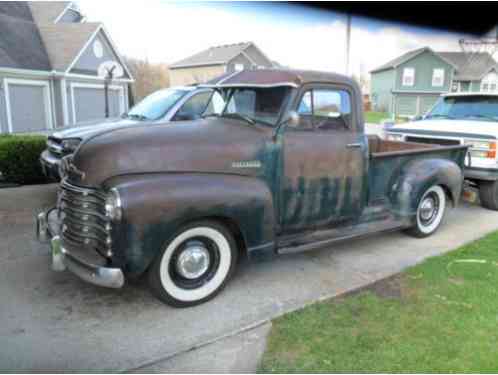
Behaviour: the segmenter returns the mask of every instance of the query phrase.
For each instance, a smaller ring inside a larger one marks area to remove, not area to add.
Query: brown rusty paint
[[[116,251],[112,261],[130,274],[137,275],[144,271],[162,247],[182,225],[193,220],[213,218],[234,224],[240,231],[242,239],[250,254],[273,254],[287,236],[302,236],[310,231],[355,236],[362,225],[374,230],[385,230],[411,220],[417,200],[427,185],[435,183],[445,185],[456,202],[461,188],[463,160],[467,147],[442,147],[383,141],[364,136],[361,93],[357,84],[350,78],[334,74],[316,72],[260,70],[237,74],[223,82],[219,87],[292,84],[283,112],[281,126],[274,128],[226,118],[211,118],[168,126],[148,125],[110,131],[88,140],[80,146],[73,159],[74,168],[84,173],[84,179],[70,173],[70,183],[106,190],[114,187],[119,190],[123,204],[123,220],[114,226],[112,234]],[[352,108],[350,128],[327,130],[296,130],[285,121],[290,111],[296,110],[301,95],[307,90],[319,87],[342,88],[350,93]],[[360,148],[347,148],[347,144],[360,144]],[[379,204],[384,211],[381,216],[376,209]],[[391,224],[386,222],[386,212]]]

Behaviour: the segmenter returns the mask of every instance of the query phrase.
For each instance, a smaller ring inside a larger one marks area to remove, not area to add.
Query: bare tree
[[[139,101],[146,96],[157,90],[168,87],[170,86],[169,75],[169,70],[167,64],[157,64],[151,63],[147,60],[143,60],[134,58],[127,58],[125,58],[128,67],[135,80],[135,82],[131,85],[135,103]]]

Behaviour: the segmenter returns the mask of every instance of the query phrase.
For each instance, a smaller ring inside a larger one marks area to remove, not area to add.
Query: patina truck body
[[[458,204],[463,180],[462,170],[467,146],[446,146],[387,141],[365,135],[360,89],[352,79],[341,75],[307,71],[257,70],[239,72],[219,81],[215,88],[223,91],[227,104],[222,114],[171,126],[151,125],[113,130],[84,141],[73,156],[63,158],[63,177],[57,209],[39,215],[37,233],[42,237],[51,236],[54,268],[67,268],[89,282],[110,287],[121,287],[126,279],[135,278],[147,272],[152,289],[160,299],[176,306],[188,306],[210,299],[223,287],[235,268],[237,258],[266,259],[278,254],[306,250],[331,244],[336,241],[390,230],[405,229],[420,237],[432,234],[440,224],[447,202]]]

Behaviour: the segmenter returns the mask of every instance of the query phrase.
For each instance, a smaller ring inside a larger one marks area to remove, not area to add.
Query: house
[[[196,83],[205,82],[213,78],[226,73],[238,71],[246,69],[267,68],[274,67],[272,62],[253,42],[231,44],[211,47],[203,51],[170,65],[170,85],[186,85]]]
[[[104,80],[98,74],[98,68],[104,61],[114,61],[123,67],[124,74],[112,82],[109,88],[109,114],[115,117],[128,109],[128,85],[134,80],[110,37],[103,24],[86,22],[84,17],[76,6],[71,2],[42,1],[38,2],[0,2],[0,133],[36,132],[50,130],[69,125],[76,125],[88,120],[105,118]]]
[[[489,53],[478,53],[469,60],[466,54],[462,52],[436,52],[427,46],[406,53],[371,71],[371,98],[373,110],[389,112],[397,117],[410,117],[423,114],[431,108],[441,94],[449,92],[466,91],[494,91],[498,89],[497,63]]]

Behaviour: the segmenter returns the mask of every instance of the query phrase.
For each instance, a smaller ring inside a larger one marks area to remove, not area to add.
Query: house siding
[[[180,68],[170,69],[170,85],[173,86],[189,85],[189,84],[206,82],[211,79],[219,76],[225,73],[225,65],[213,65],[211,66],[196,67]]]
[[[392,92],[394,76],[394,69],[373,73],[371,79],[371,97],[373,109],[376,111],[387,112],[392,112]]]
[[[395,68],[396,80],[395,91],[414,92],[448,92],[450,89],[451,80],[453,71],[453,67],[430,51],[426,51]],[[403,72],[404,68],[415,68],[415,78],[413,86],[403,86],[402,83]],[[444,85],[437,87],[432,86],[433,69],[444,69]]]
[[[244,70],[252,68],[254,64],[246,57],[242,54],[239,54],[239,55],[235,57],[231,60],[229,62],[227,65],[226,71],[230,73],[236,71],[235,67],[237,63],[238,64],[242,64]]]

